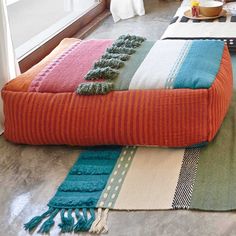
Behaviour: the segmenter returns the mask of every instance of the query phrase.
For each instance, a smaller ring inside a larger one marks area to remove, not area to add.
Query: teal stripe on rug
[[[194,40],[184,60],[182,65],[179,70],[173,82],[173,88],[186,88],[195,89],[206,88],[204,89],[210,88],[215,79],[220,67],[223,52],[224,48],[224,42],[216,40]]]
[[[88,150],[82,151],[76,162],[63,182],[59,187],[55,195],[48,204],[49,209],[40,216],[35,217],[24,226],[26,230],[31,231],[35,229],[42,221],[46,220],[42,225],[38,232],[43,234],[45,233],[49,233],[54,224],[54,219],[59,212],[61,216],[61,222],[59,225],[62,233],[69,232],[89,231],[95,220],[95,213],[94,211],[102,193],[122,151],[122,147],[112,146],[107,147],[101,147],[89,148]],[[75,218],[72,214],[73,212],[76,217]]]
[[[74,165],[71,169],[68,175],[64,181],[58,189],[55,195],[51,200],[48,205],[49,207],[64,208],[77,208],[96,207],[97,202],[99,199],[104,186],[104,182],[108,182],[107,181],[120,155],[122,148],[120,147],[112,147],[98,148],[100,147],[89,150],[83,151]],[[100,183],[103,182],[103,185]]]

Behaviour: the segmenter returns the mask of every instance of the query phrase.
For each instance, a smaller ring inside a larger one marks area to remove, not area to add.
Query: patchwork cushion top
[[[112,84],[110,91],[113,90],[118,91],[133,90],[156,89],[178,89],[182,88],[197,89],[204,89],[210,88],[215,79],[220,67],[222,57],[224,48],[224,43],[220,41],[206,41],[200,40],[194,41],[186,40],[178,40],[174,41],[170,40],[152,42],[144,40],[139,44],[133,47],[117,47],[117,42],[110,40],[88,40],[74,43],[42,70],[33,80],[29,88],[30,92],[72,92],[76,90],[78,86],[87,84],[86,91],[81,93],[86,95],[93,94],[93,86],[95,82],[107,87]]]

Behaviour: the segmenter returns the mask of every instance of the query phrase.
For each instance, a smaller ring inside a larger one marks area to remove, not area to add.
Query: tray
[[[205,20],[216,19],[223,16],[226,16],[227,11],[226,10],[222,10],[220,14],[217,16],[212,17],[208,17],[201,15],[198,16],[200,17],[194,17],[192,16],[192,12],[190,8],[189,10],[188,10],[184,12],[184,16],[190,19],[197,20]]]

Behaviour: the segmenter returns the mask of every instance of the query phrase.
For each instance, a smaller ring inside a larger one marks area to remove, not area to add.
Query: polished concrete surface
[[[150,40],[155,40],[159,39],[164,32],[173,16],[175,14],[176,10],[181,3],[174,0],[147,0],[144,1],[145,5],[146,15],[141,17],[137,17],[122,21],[114,24],[112,17],[110,17],[102,23],[102,25],[95,30],[88,38],[116,38],[123,34],[137,34],[145,37]]]
[[[73,164],[79,153],[79,148],[75,147],[57,146],[37,146],[17,145],[7,142],[1,135],[0,140],[0,236],[24,236],[28,234],[22,229],[24,223],[34,216],[42,213],[46,208],[47,203],[54,193],[57,187],[65,177],[69,169]],[[236,235],[236,214],[232,212],[221,213],[189,211],[163,211],[119,212],[115,211],[109,213],[108,221],[109,229],[108,235],[127,236],[215,236],[230,236]],[[160,37],[179,4],[178,2],[170,1],[145,0],[147,15],[143,17],[138,17],[125,21],[114,24],[110,16],[103,24],[88,37],[91,38],[115,38],[121,34],[126,33],[133,33],[145,36],[150,39],[157,39]],[[59,231],[58,227],[54,227],[50,235],[59,235]]]

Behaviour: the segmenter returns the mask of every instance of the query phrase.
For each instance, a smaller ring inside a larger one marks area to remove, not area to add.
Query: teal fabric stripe
[[[176,76],[175,80],[173,82],[173,88],[183,88],[198,89],[202,88],[205,89],[210,88],[215,79],[220,67],[223,52],[224,48],[224,42],[216,40],[195,40],[192,44],[187,55],[186,56],[180,69]]]
[[[48,204],[49,209],[41,215],[34,217],[24,225],[24,229],[30,232],[34,230],[43,222],[38,232],[39,233],[49,233],[55,223],[54,219],[59,212],[61,216],[61,223],[57,225],[60,227],[62,233],[72,232],[89,231],[92,225],[95,221],[95,209],[99,199],[116,164],[122,150],[122,147],[112,146],[107,147],[100,147],[90,148],[87,150],[82,152],[76,162],[63,182],[59,187],[55,195]],[[99,230],[102,231],[103,227]]]
[[[59,187],[55,195],[51,200],[47,206],[57,208],[63,209],[88,208],[95,208],[103,190],[104,189],[111,174],[116,164],[122,150],[122,147],[112,146],[107,147],[100,147],[92,148],[81,153],[78,159],[63,182]]]

